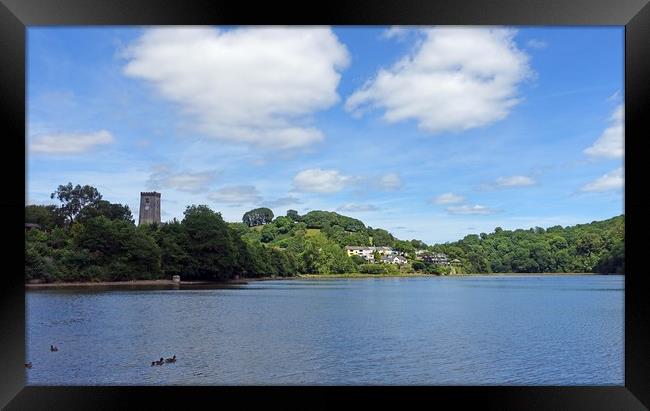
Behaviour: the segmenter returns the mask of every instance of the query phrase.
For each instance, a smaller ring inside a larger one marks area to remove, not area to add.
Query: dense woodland
[[[69,184],[58,187],[51,197],[59,200],[60,205],[27,205],[25,211],[26,223],[38,224],[38,228],[31,228],[25,232],[25,280],[60,281],[109,281],[170,278],[178,274],[185,280],[227,280],[235,277],[290,276],[297,274],[339,274],[346,273],[391,274],[414,271],[435,274],[449,274],[449,267],[435,266],[415,260],[415,250],[442,252],[461,261],[458,271],[468,273],[537,272],[583,272],[624,273],[624,217],[620,216],[607,220],[569,227],[557,227],[507,231],[497,227],[493,233],[467,236],[460,241],[430,246],[419,240],[399,240],[386,230],[367,226],[361,221],[332,212],[312,211],[302,216],[290,209],[285,216],[275,217],[269,208],[258,208],[245,213],[241,223],[226,223],[220,214],[203,205],[188,206],[181,221],[174,220],[160,224],[136,226],[129,206],[107,202],[94,187]],[[406,254],[410,263],[402,267],[390,264],[370,264],[356,256],[349,257],[343,248],[347,245],[389,246]]]

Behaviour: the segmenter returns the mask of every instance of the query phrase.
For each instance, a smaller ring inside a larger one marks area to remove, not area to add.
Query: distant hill
[[[446,253],[450,256],[461,259],[468,272],[487,273],[522,272],[559,272],[563,273],[578,272],[624,273],[624,258],[625,254],[624,239],[624,214],[610,219],[567,227],[556,226],[545,229],[539,227],[509,231],[497,227],[494,232],[469,235],[459,241],[433,246],[432,249]]]
[[[254,230],[244,230],[242,234],[244,239],[251,242],[258,242],[281,249],[298,251],[302,250],[305,240],[312,238],[341,247],[350,245],[359,246],[388,246],[411,255],[418,249],[446,253],[449,257],[461,260],[464,271],[469,273],[544,272],[581,272],[624,273],[624,215],[605,220],[567,227],[556,226],[546,229],[538,227],[528,229],[504,230],[498,227],[493,232],[469,235],[459,241],[430,245],[418,240],[400,240],[384,229],[366,226],[362,221],[333,212],[315,210],[301,216],[294,212],[289,216],[276,217],[272,222]]]

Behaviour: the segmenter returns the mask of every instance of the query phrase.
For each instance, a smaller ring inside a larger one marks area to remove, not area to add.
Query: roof
[[[392,250],[392,248],[384,246],[379,247],[369,246],[345,246],[346,251],[347,250],[368,250],[377,251],[381,250],[384,251],[388,251]]]

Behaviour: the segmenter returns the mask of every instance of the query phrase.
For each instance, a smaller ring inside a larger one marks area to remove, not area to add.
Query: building
[[[385,256],[381,258],[381,262],[384,263],[394,264],[403,265],[407,264],[408,260],[404,257],[399,255],[388,255],[390,256]]]
[[[445,254],[441,253],[433,253],[431,254],[426,254],[421,256],[421,259],[426,262],[436,265],[449,265],[449,261],[447,256]]]
[[[141,192],[141,197],[139,213],[139,225],[145,224],[160,223],[161,221],[161,194],[156,192]]]
[[[379,247],[367,246],[346,246],[345,249],[348,255],[348,256],[357,255],[362,257],[371,263],[375,261],[374,255],[376,252],[382,256],[387,256],[392,255],[395,253],[392,248],[383,246]]]

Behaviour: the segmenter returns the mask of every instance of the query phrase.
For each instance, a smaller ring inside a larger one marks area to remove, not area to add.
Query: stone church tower
[[[156,192],[141,192],[141,197],[139,213],[139,225],[146,224],[157,223],[161,223],[161,213],[160,200],[161,194]]]

